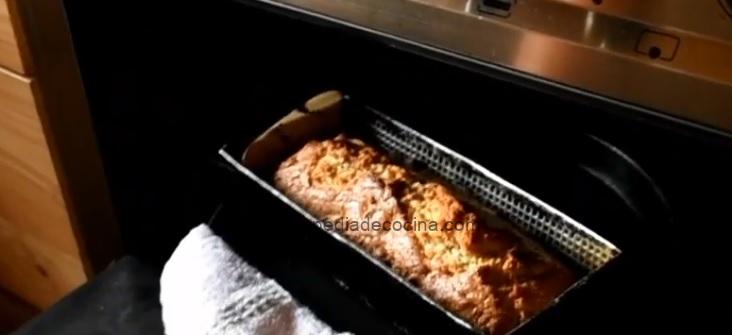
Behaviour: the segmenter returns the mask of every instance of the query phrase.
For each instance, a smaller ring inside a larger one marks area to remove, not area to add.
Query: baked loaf
[[[406,169],[390,162],[387,156],[358,140],[341,135],[333,139],[309,142],[299,151],[281,164],[275,174],[275,186],[311,213],[332,223],[334,228],[383,261],[445,307],[482,329],[492,334],[504,334],[545,307],[574,281],[572,273],[565,267],[544,253],[530,247],[514,233],[491,224],[500,219],[491,215],[478,216],[456,198],[453,192],[438,182],[420,178]],[[368,225],[359,224],[368,220]]]

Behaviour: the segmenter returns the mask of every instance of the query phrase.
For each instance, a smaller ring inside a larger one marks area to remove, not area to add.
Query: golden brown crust
[[[427,294],[450,310],[493,334],[503,334],[540,311],[573,282],[573,277],[568,269],[546,255],[526,247],[519,237],[509,231],[487,226],[484,220],[497,218],[481,218],[464,206],[449,189],[437,182],[421,180],[404,168],[390,163],[387,157],[359,140],[339,136],[334,139],[310,142],[294,155],[281,164],[275,175],[275,185],[284,193],[316,216],[336,222],[342,233],[371,253],[389,263],[396,272],[413,282]],[[348,220],[376,222],[382,223],[380,229],[349,229]]]

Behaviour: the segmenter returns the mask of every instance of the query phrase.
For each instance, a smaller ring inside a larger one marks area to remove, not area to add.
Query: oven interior
[[[67,9],[104,162],[127,250],[153,263],[162,263],[189,228],[208,219],[220,207],[239,214],[226,215],[232,223],[250,221],[262,224],[277,214],[249,205],[257,203],[216,154],[223,143],[251,139],[310,96],[328,89],[344,90],[466,156],[588,226],[623,250],[623,256],[590,286],[596,287],[563,308],[544,312],[543,321],[521,329],[527,333],[549,329],[566,332],[689,329],[697,330],[718,327],[730,309],[710,307],[712,301],[728,301],[730,275],[719,265],[726,264],[725,191],[732,187],[730,137],[614,102],[572,92],[554,84],[533,80],[501,69],[481,67],[369,34],[289,13],[250,5],[252,1],[185,1],[174,4],[137,1],[111,4],[68,0]],[[269,246],[260,245],[263,254]]]

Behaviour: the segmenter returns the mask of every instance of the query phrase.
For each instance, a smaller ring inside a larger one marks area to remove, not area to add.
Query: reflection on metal
[[[478,9],[478,0],[255,0],[324,16],[332,19],[491,64],[495,64],[623,101],[651,108],[678,117],[732,132],[732,21],[718,2],[713,0],[676,0],[610,1],[572,0],[526,0],[514,2],[507,17],[486,14]]]
[[[585,38],[591,33],[594,25],[594,12],[587,12],[585,19],[584,32]]]

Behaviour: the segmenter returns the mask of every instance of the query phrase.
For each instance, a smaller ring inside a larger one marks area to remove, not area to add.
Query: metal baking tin
[[[551,251],[559,253],[576,268],[580,268],[584,275],[561,295],[547,309],[559,303],[565,295],[584,283],[595,273],[620,255],[620,249],[583,225],[476,163],[380,112],[355,102],[350,98],[332,90],[313,98],[303,107],[288,114],[246,147],[243,152],[233,146],[226,146],[219,151],[220,155],[238,171],[314,223],[319,220],[283,194],[271,184],[274,168],[310,140],[342,132],[355,134],[382,149],[407,161],[421,165],[482,205],[506,219],[521,232]],[[356,251],[399,283],[420,296],[423,302],[445,314],[457,324],[476,333],[481,333],[469,323],[442,307],[410,283],[399,276],[389,267],[337,232],[327,231],[331,236],[344,245]]]

